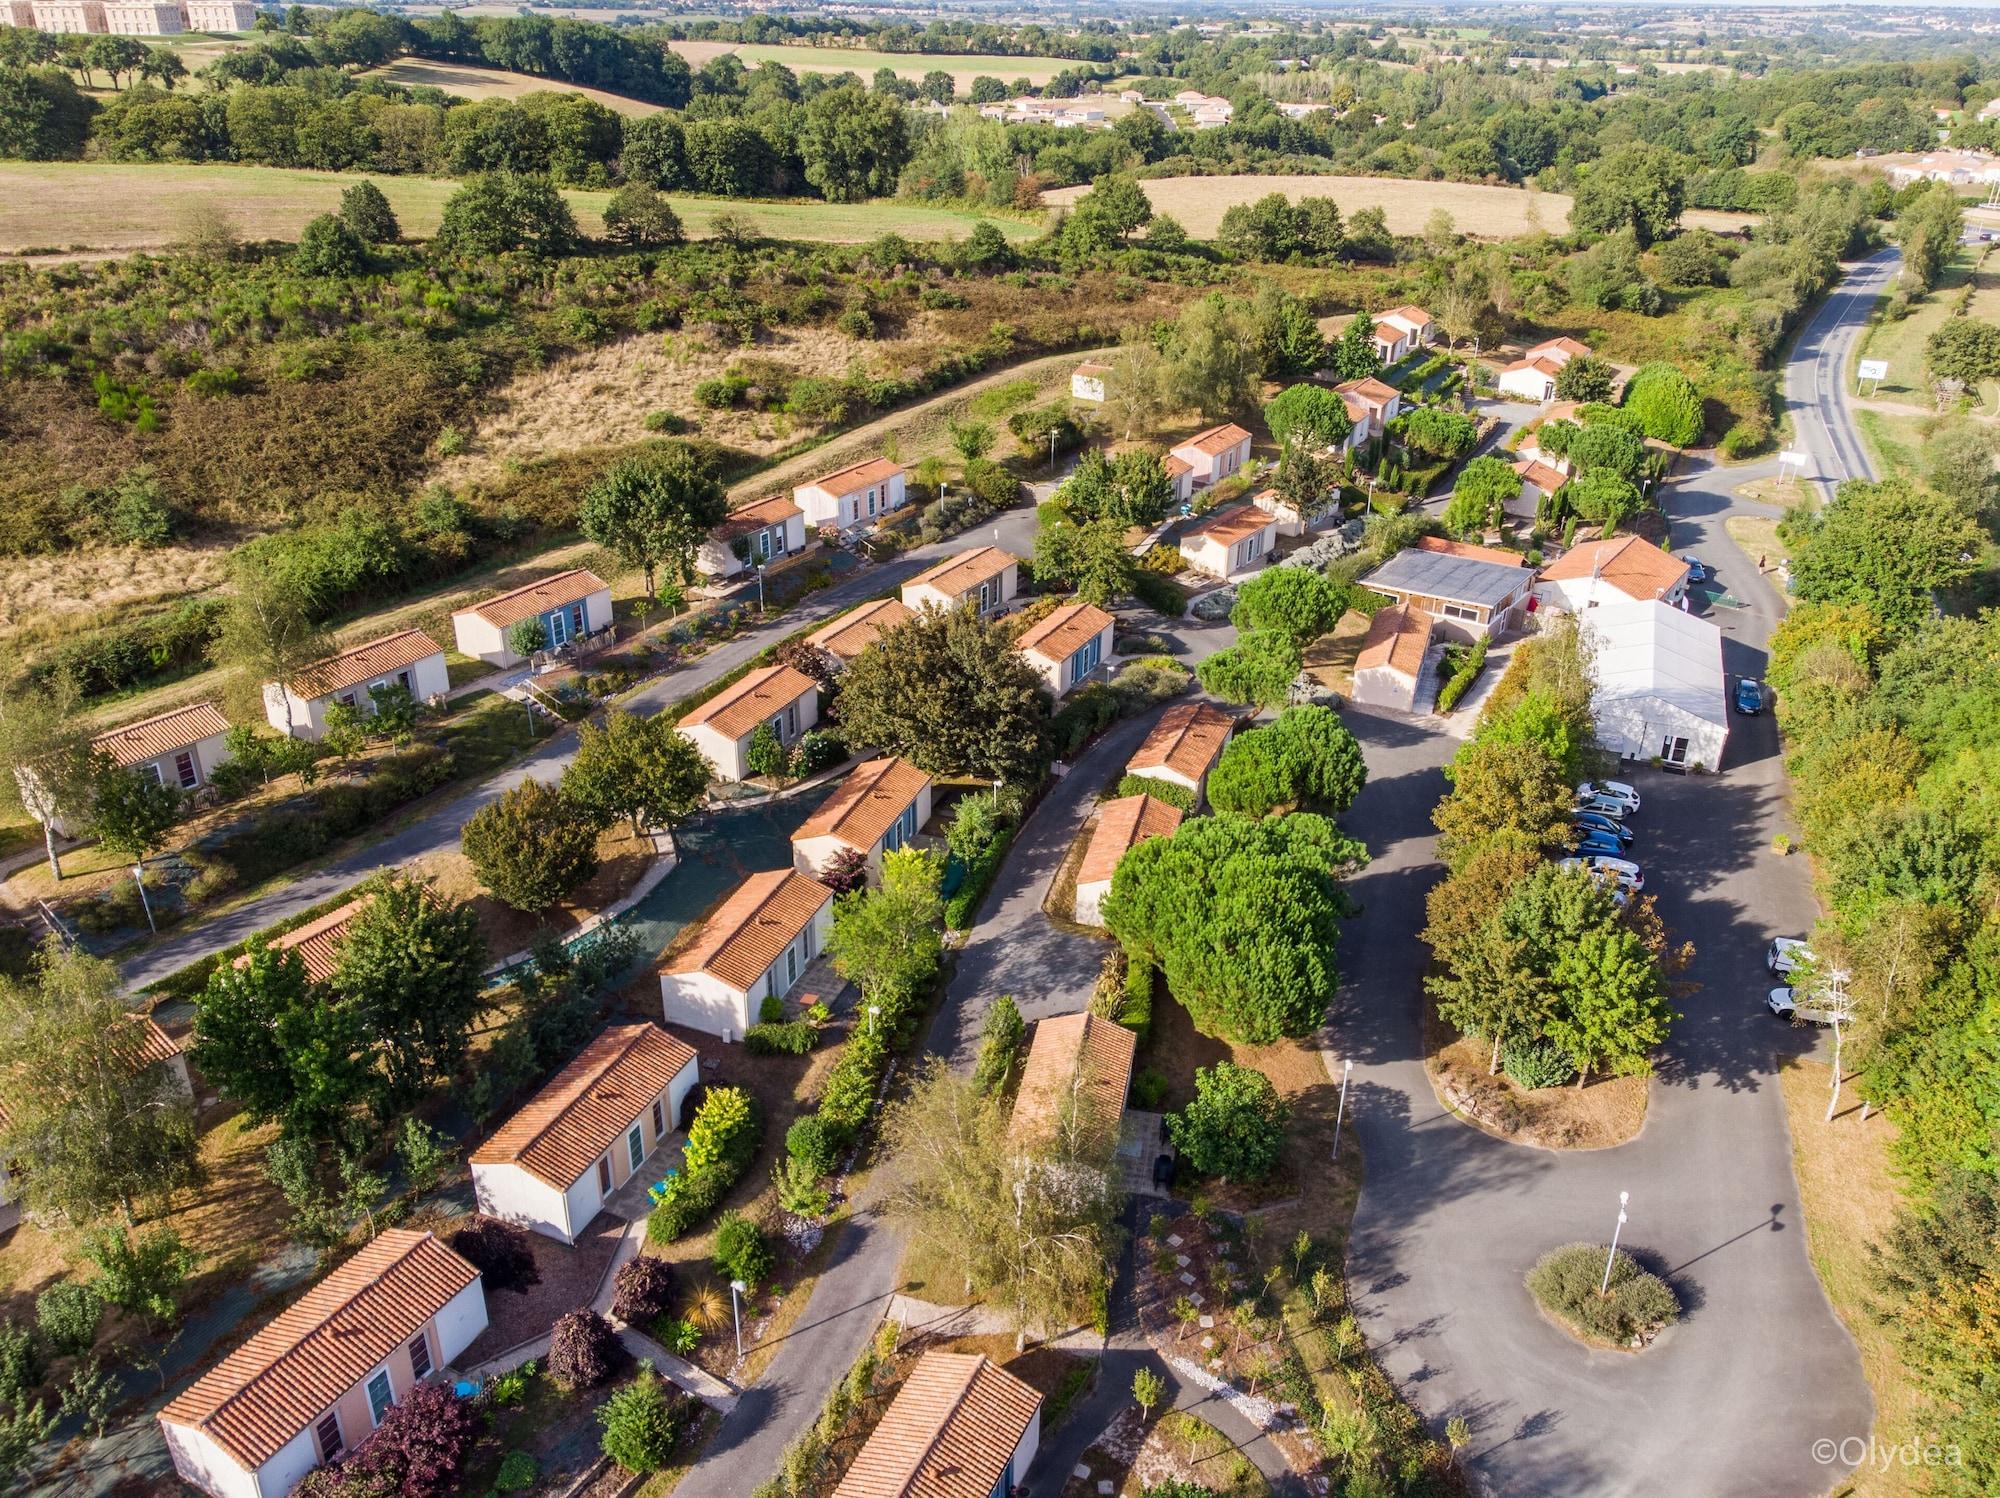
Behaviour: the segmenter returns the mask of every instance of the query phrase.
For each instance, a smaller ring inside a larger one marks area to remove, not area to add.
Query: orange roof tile
[[[661,970],[670,975],[709,972],[739,992],[747,993],[757,984],[787,946],[803,932],[834,894],[818,881],[788,870],[760,872],[749,876],[700,929],[694,941]]]
[[[148,1015],[134,1016],[141,1029],[141,1039],[138,1057],[141,1065],[150,1066],[166,1062],[183,1053],[187,1049],[188,1038],[187,1034],[171,1035]]]
[[[1174,454],[1170,453],[1162,461],[1162,467],[1165,474],[1170,479],[1192,472],[1192,464]]]
[[[814,479],[797,488],[815,488],[837,498],[880,483],[904,471],[902,466],[886,458],[876,457]]]
[[[1125,852],[1152,837],[1172,836],[1184,816],[1179,808],[1145,793],[1108,800],[1098,807],[1096,823],[1077,871],[1077,884],[1086,885],[1110,881]]]
[[[694,1049],[649,1021],[605,1030],[472,1153],[471,1164],[513,1164],[560,1191],[566,1191],[644,1114],[654,1100],[697,1058]]]
[[[792,834],[792,842],[819,837],[832,837],[858,851],[867,854],[930,783],[929,775],[899,757],[876,758],[856,767],[827,801]]]
[[[254,1472],[418,1332],[454,1297],[479,1280],[479,1271],[428,1232],[388,1228],[266,1325],[163,1409],[161,1422],[200,1429],[243,1467]]]
[[[524,619],[537,617],[550,611],[581,600],[608,588],[608,584],[589,569],[572,569],[522,586],[488,599],[470,608],[453,611],[453,619],[465,614],[474,615],[490,624],[503,629]]]
[[[1688,574],[1686,563],[1636,536],[1629,535],[1608,540],[1588,542],[1573,547],[1540,571],[1539,579],[1557,581],[1596,577],[1634,599],[1648,601],[1662,597]]]
[[[918,1361],[834,1492],[834,1498],[990,1498],[1043,1401],[1033,1387],[980,1354],[928,1352]]]
[[[1377,315],[1380,317],[1388,317],[1393,316],[1405,318],[1420,328],[1429,325],[1433,320],[1432,316],[1424,309],[1413,304],[1404,304]]]
[[[1428,613],[1406,602],[1379,611],[1373,616],[1364,644],[1355,661],[1355,670],[1386,666],[1399,674],[1413,678],[1418,675],[1432,635],[1434,621]]]
[[[1393,345],[1406,336],[1406,331],[1381,322],[1375,322],[1371,328],[1371,340],[1384,345]]]
[[[1227,545],[1246,538],[1275,523],[1275,517],[1254,504],[1239,503],[1212,511],[1194,522],[1183,534],[1183,542],[1205,538]]]
[[[289,684],[293,694],[308,701],[387,676],[428,657],[442,653],[442,649],[424,630],[410,629],[356,646],[304,668]]]
[[[1164,768],[1196,780],[1208,770],[1225,747],[1236,720],[1224,710],[1205,703],[1181,703],[1168,709],[1128,763],[1128,771]]]
[[[1226,423],[1198,433],[1175,446],[1176,450],[1191,448],[1211,456],[1221,454],[1250,439],[1251,433],[1233,423]]]
[[[1418,538],[1416,545],[1419,549],[1430,552],[1518,567],[1525,566],[1525,559],[1520,553],[1433,536]]]
[[[1559,363],[1575,357],[1589,356],[1592,352],[1587,345],[1572,337],[1559,336],[1534,346],[1526,351],[1525,357],[1531,360],[1541,356],[1561,356]]]
[[[834,621],[808,637],[808,643],[850,663],[875,642],[886,631],[916,618],[915,612],[894,597],[864,605]]]
[[[339,946],[356,916],[373,897],[364,896],[348,902],[306,924],[271,938],[269,946],[276,951],[297,950],[309,978],[317,983],[331,980],[337,966]],[[233,966],[241,970],[250,963],[250,954],[245,952],[234,959]]]
[[[1535,460],[1520,460],[1512,465],[1516,473],[1525,481],[1545,493],[1553,493],[1568,481],[1568,475],[1547,463]]]
[[[204,738],[226,733],[230,725],[220,711],[210,703],[200,702],[176,709],[94,736],[90,742],[92,748],[108,754],[117,764],[128,767],[185,749]]]
[[[750,672],[740,680],[684,715],[677,723],[681,729],[703,724],[730,740],[740,739],[807,693],[818,690],[814,681],[792,666],[775,665]]]
[[[906,582],[903,588],[930,587],[949,597],[956,598],[978,587],[980,583],[999,576],[1010,566],[1018,566],[1020,560],[1011,554],[991,546],[984,546],[949,558]]]
[[[1115,624],[1114,617],[1099,607],[1086,603],[1077,603],[1058,608],[1022,634],[1016,642],[1017,649],[1054,663],[1065,661],[1094,637]]]
[[[1073,373],[1088,376],[1109,374],[1115,371],[1113,365],[1087,360],[1077,366]]]
[[[1334,388],[1344,396],[1352,395],[1371,408],[1385,407],[1400,394],[1395,388],[1372,376],[1343,382]]]
[[[1086,1012],[1039,1020],[1023,1068],[1009,1129],[1009,1138],[1016,1148],[1026,1147],[1058,1123],[1066,1096],[1076,1094],[1081,1126],[1104,1145],[1114,1145],[1130,1084],[1137,1035],[1121,1024]]]
[[[731,512],[727,518],[711,532],[711,539],[725,543],[735,538],[784,523],[803,514],[802,510],[790,500],[782,496],[774,496],[742,507]]]

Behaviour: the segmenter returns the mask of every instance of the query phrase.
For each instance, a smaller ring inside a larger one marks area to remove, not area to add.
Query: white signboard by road
[[[1881,360],[1861,360],[1858,366],[1858,379],[1862,381],[1879,381],[1885,378],[1888,372],[1888,362]]]

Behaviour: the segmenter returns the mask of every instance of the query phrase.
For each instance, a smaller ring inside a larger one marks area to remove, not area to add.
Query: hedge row
[[[689,1126],[681,1171],[671,1179],[662,1198],[648,1219],[647,1236],[654,1243],[668,1243],[678,1238],[713,1212],[755,1156],[761,1136],[761,1121],[755,1100],[746,1089],[728,1087],[709,1090]]]
[[[946,902],[944,916],[946,927],[951,930],[964,930],[970,927],[981,899],[997,873],[1018,830],[1018,824],[999,830],[984,850],[966,866],[964,876],[958,888]]]

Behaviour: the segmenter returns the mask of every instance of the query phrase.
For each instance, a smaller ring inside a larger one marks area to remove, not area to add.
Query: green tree
[[[1724,280],[1727,264],[1717,237],[1708,231],[1684,229],[1667,242],[1655,247],[1659,276],[1667,286],[1679,288],[1703,288],[1715,285]]]
[[[1993,504],[1995,484],[1995,443],[1990,429],[1972,420],[1943,421],[1933,428],[1922,446],[1923,480],[1934,493],[1957,503],[1968,515],[1978,515]]]
[[[1445,771],[1454,788],[1434,809],[1433,819],[1441,834],[1440,853],[1448,867],[1456,868],[1498,834],[1513,834],[1528,845],[1552,849],[1564,842],[1575,802],[1574,791],[1559,762],[1541,744],[1525,741],[1501,742],[1475,737],[1459,749]]]
[[[587,538],[612,549],[625,563],[642,568],[647,594],[653,593],[656,569],[663,562],[673,562],[683,584],[693,581],[695,559],[703,542],[728,515],[726,491],[708,468],[686,447],[675,443],[656,453],[618,460],[583,496],[578,521]]]
[[[1096,177],[1089,191],[1075,203],[1070,222],[1092,245],[1124,244],[1129,242],[1133,234],[1152,220],[1154,212],[1151,202],[1141,185],[1129,174],[1115,173]]]
[[[1978,381],[2000,377],[2000,327],[1968,316],[1948,318],[1927,340],[1925,346],[1925,363],[1934,378],[1958,380],[1969,389],[1976,388]]]
[[[1478,440],[1478,428],[1471,418],[1457,412],[1441,408],[1417,406],[1407,411],[1394,423],[1394,434],[1407,449],[1443,458],[1458,458],[1469,452]]]
[[[915,997],[936,973],[943,947],[938,927],[943,908],[940,894],[942,871],[938,860],[926,851],[906,847],[885,854],[880,887],[856,892],[837,902],[829,945],[837,972],[857,985],[865,999],[889,1006],[902,1005]]]
[[[1618,524],[1644,507],[1644,499],[1631,481],[1608,468],[1581,473],[1571,479],[1557,491],[1563,508],[1586,521],[1600,525],[1607,536]]]
[[[1125,526],[1117,520],[1105,519],[1082,523],[1059,523],[1040,526],[1035,535],[1033,570],[1036,581],[1044,586],[1062,584],[1084,602],[1102,606],[1131,592],[1135,564],[1124,540]]]
[[[1317,814],[1300,813],[1262,822],[1221,815],[1185,821],[1172,837],[1146,840],[1125,855],[1102,908],[1107,927],[1134,955],[1154,962],[1200,1032],[1251,1045],[1307,1032],[1320,1022],[1337,982],[1334,961],[1339,921],[1351,908],[1338,879],[1366,860],[1365,850]]]
[[[590,812],[565,798],[557,787],[529,778],[480,808],[464,823],[460,846],[485,887],[504,904],[531,914],[547,910],[597,870],[597,825]]]
[[[1015,650],[1004,623],[982,619],[970,609],[926,612],[883,633],[879,649],[866,650],[843,674],[840,704],[843,727],[850,742],[870,744],[907,759],[933,775],[964,774],[1028,784],[1040,774],[1047,755],[1047,709],[1041,679]]]
[[[178,787],[121,766],[103,751],[93,753],[88,831],[107,851],[138,866],[150,854],[164,846],[168,835],[179,822],[183,797]]]
[[[1691,380],[1673,364],[1653,363],[1641,367],[1628,383],[1623,407],[1637,417],[1645,436],[1681,447],[1693,446],[1699,439],[1703,428],[1703,403]]]
[[[572,252],[581,240],[571,209],[551,179],[545,174],[522,174],[507,171],[478,174],[466,180],[446,202],[435,243],[444,253],[478,260],[518,249],[538,258],[553,258]]]
[[[391,1105],[405,1106],[417,1100],[426,1088],[450,1079],[466,1060],[472,1024],[486,1006],[483,996],[487,950],[474,912],[468,904],[441,900],[420,880],[391,873],[375,881],[366,903],[351,921],[339,947],[332,986],[358,1012],[366,1032],[378,1039]]]
[[[1366,768],[1359,746],[1333,709],[1315,705],[1288,707],[1272,724],[1237,735],[1225,748],[1210,776],[1207,794],[1216,811],[1255,817],[1304,805],[1329,814],[1347,810],[1365,783]]]
[[[1581,428],[1570,436],[1566,454],[1577,470],[1587,473],[1609,472],[1629,481],[1639,473],[1644,463],[1645,449],[1640,435],[1613,422],[1595,422]]]
[[[618,189],[604,209],[603,218],[607,236],[612,242],[633,248],[646,249],[678,244],[686,239],[681,220],[665,197],[653,187],[643,183],[633,182]]]
[[[982,1027],[982,1041],[973,1075],[974,1084],[983,1091],[996,1095],[1004,1091],[1019,1060],[1025,1026],[1013,996],[1002,994],[989,1005]]]
[[[1176,323],[1170,345],[1171,385],[1179,405],[1200,411],[1205,418],[1216,419],[1250,408],[1261,371],[1257,361],[1255,329],[1241,306],[1216,294],[1191,304]]]
[[[74,674],[60,670],[43,683],[25,681],[0,701],[0,804],[22,812],[43,826],[46,859],[53,879],[62,878],[55,825],[85,819],[90,811],[94,761],[81,713],[81,691]]]
[[[635,1378],[611,1395],[598,1409],[598,1420],[603,1429],[601,1450],[628,1473],[658,1472],[668,1463],[679,1434],[678,1399],[655,1373],[649,1360],[641,1360]]]
[[[1559,369],[1556,379],[1556,395],[1560,400],[1587,403],[1604,401],[1610,398],[1615,372],[1608,362],[1594,355],[1576,355]]]
[[[233,586],[213,651],[218,664],[235,675],[237,695],[264,704],[263,684],[293,682],[305,668],[332,654],[332,641],[312,616],[309,592],[279,566],[247,563],[236,568]],[[294,731],[290,694],[279,692],[287,735]]]
[[[301,230],[294,262],[301,275],[324,277],[353,277],[364,268],[367,254],[365,244],[343,219],[333,214],[321,214],[309,220]]]
[[[1508,462],[1498,457],[1482,456],[1468,461],[1459,473],[1443,516],[1444,528],[1456,535],[1470,535],[1498,525],[1504,517],[1506,505],[1519,497],[1523,482]]]
[[[192,1060],[201,1073],[223,1095],[237,1101],[254,1122],[276,1122],[288,1138],[319,1145],[341,1138],[357,1107],[375,1097],[378,1081],[369,1052],[371,1038],[357,1010],[309,979],[297,951],[276,949],[256,937],[240,965],[220,963],[211,974],[196,1014]]]
[[[562,776],[561,789],[565,799],[591,812],[603,826],[620,817],[628,818],[635,839],[646,828],[664,830],[679,824],[701,805],[714,772],[698,748],[661,715],[645,717],[614,708],[607,712],[601,726],[587,721],[581,725],[576,753]]]
[[[1274,439],[1283,447],[1289,447],[1295,440],[1310,447],[1332,449],[1343,445],[1352,431],[1353,423],[1341,396],[1321,386],[1295,383],[1263,406],[1266,423]]]
[[[1168,1131],[1178,1152],[1199,1173],[1237,1182],[1261,1180],[1280,1164],[1284,1149],[1284,1133],[1290,1111],[1267,1076],[1224,1060],[1196,1070],[1194,1099],[1179,1113],[1167,1116]]]
[[[1132,1394],[1134,1401],[1141,1410],[1142,1420],[1149,1419],[1151,1409],[1159,1403],[1166,1393],[1165,1380],[1150,1367],[1141,1367],[1135,1372],[1132,1383]]]
[[[1344,382],[1369,377],[1379,373],[1382,367],[1381,353],[1372,340],[1373,319],[1364,311],[1355,314],[1339,336],[1328,345],[1328,363],[1336,378]]]
[[[1238,644],[1219,651],[1198,663],[1197,677],[1206,692],[1231,703],[1273,706],[1285,702],[1303,663],[1300,649],[1290,636],[1275,630],[1257,630],[1241,637]]]
[[[1673,234],[1684,204],[1687,169],[1686,159],[1663,147],[1635,144],[1619,147],[1591,165],[1576,189],[1570,219],[1572,233],[1608,235],[1629,227],[1641,249]]]
[[[1350,605],[1350,589],[1309,567],[1284,566],[1267,569],[1240,586],[1230,619],[1241,632],[1269,630],[1284,634],[1300,650],[1334,629]]]
[[[1216,234],[1216,245],[1240,259],[1271,262],[1288,260],[1302,249],[1303,222],[1300,214],[1282,192],[1272,192],[1250,203],[1234,205],[1224,213]]]
[[[1108,519],[1122,529],[1134,526],[1151,526],[1166,518],[1174,495],[1159,452],[1151,449],[1130,449],[1110,459],[1096,449],[1086,450],[1055,496],[1066,516],[1079,523]]]
[[[36,955],[30,977],[0,981],[0,1095],[6,1099],[6,1117],[0,1120],[0,1155],[12,1166],[13,1186],[28,1211],[64,1217],[86,1226],[118,1209],[130,1224],[136,1200],[162,1201],[202,1180],[192,1102],[169,1071],[146,1060],[146,1029],[135,1021],[111,963],[64,947],[53,937]]]
[[[952,423],[949,428],[949,437],[952,447],[964,464],[969,465],[984,459],[992,447],[995,437],[994,429],[990,424],[974,421]]]
[[[797,132],[797,148],[806,181],[830,201],[848,202],[892,193],[910,152],[906,114],[901,102],[848,84],[821,91],[806,105]]]
[[[364,244],[393,244],[401,238],[400,224],[386,196],[372,180],[364,180],[344,189],[341,195],[338,212],[342,222]]]
[[[1300,379],[1323,367],[1327,345],[1314,316],[1298,298],[1268,285],[1259,289],[1251,308],[1255,323],[1260,365],[1268,376],[1279,379]]]
[[[1450,877],[1434,886],[1427,897],[1428,924],[1421,937],[1433,950],[1435,959],[1424,985],[1437,1002],[1439,1014],[1463,1034],[1491,1039],[1490,1074],[1499,1072],[1505,1042],[1539,1035],[1544,997],[1525,968],[1524,945],[1511,931],[1502,929],[1494,916],[1515,886],[1545,864],[1537,849],[1503,837],[1493,840],[1462,863]]]
[[[68,74],[55,67],[0,67],[0,155],[13,159],[40,161],[75,159],[83,154],[98,107],[95,100],[80,92]]]
[[[1795,594],[1811,602],[1866,604],[1892,633],[1911,627],[1931,612],[1933,595],[1970,575],[1984,542],[1978,527],[1950,500],[1923,494],[1901,478],[1881,482],[1845,481],[1794,552],[1792,574]]]

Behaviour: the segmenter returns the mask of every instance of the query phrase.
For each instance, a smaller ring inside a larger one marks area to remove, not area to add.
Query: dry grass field
[[[851,71],[866,79],[883,66],[893,69],[899,76],[918,81],[928,71],[939,70],[952,73],[959,93],[966,93],[974,77],[989,76],[1011,83],[1021,79],[1041,85],[1072,64],[1061,59],[960,54],[892,53],[861,49],[774,44],[741,44],[711,41],[673,41],[669,46],[696,68],[725,53],[734,53],[750,68],[764,62],[777,62],[798,72],[834,73]]]
[[[430,86],[470,100],[515,99],[532,92],[570,92],[582,94],[622,115],[634,117],[655,113],[662,107],[604,91],[524,74],[460,64],[450,64],[404,59],[373,70],[368,75],[405,87]]]
[[[221,204],[245,239],[292,240],[308,219],[336,208],[342,191],[369,174],[319,172],[230,164],[204,165],[0,162],[0,254],[37,250],[79,253],[149,249],[171,244],[182,231],[188,204],[203,199]],[[838,242],[864,242],[893,231],[915,240],[962,238],[976,220],[970,213],[898,203],[831,204],[807,201],[751,201],[674,196],[669,199],[692,235],[703,237],[719,214],[745,216],[771,237]],[[406,235],[421,238],[435,233],[446,201],[459,184],[452,180],[374,175],[396,211]],[[566,194],[586,235],[600,233],[608,192],[571,191]],[[1005,219],[995,221],[1010,238],[1026,238],[1039,231],[1032,225]]]
[[[1381,208],[1391,233],[1420,233],[1433,213],[1444,208],[1461,231],[1500,239],[1542,230],[1559,233],[1566,228],[1571,202],[1569,196],[1493,186],[1369,177],[1256,174],[1237,176],[1173,177],[1144,180],[1142,184],[1156,210],[1174,216],[1195,238],[1213,237],[1227,209],[1278,191],[1293,199],[1305,196],[1332,196],[1346,215],[1367,208]],[[1072,203],[1089,189],[1074,186],[1045,193],[1045,201],[1055,206]]]

